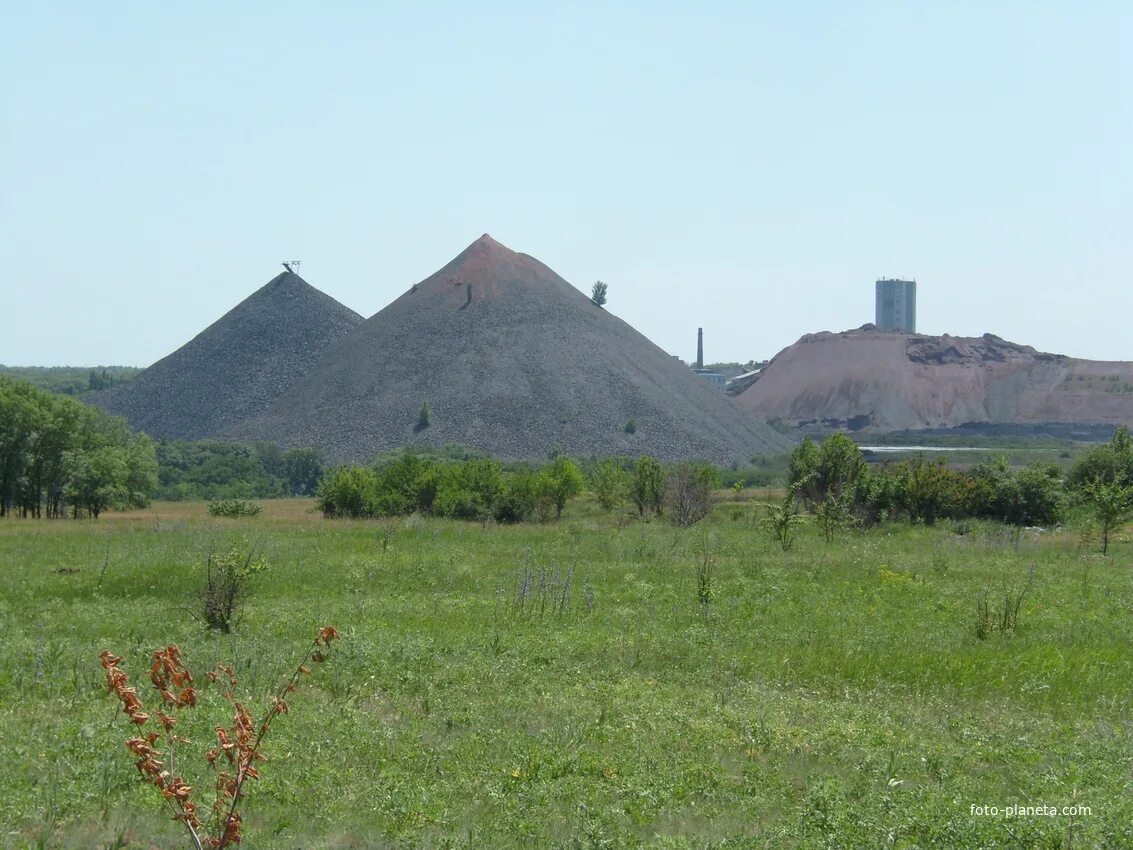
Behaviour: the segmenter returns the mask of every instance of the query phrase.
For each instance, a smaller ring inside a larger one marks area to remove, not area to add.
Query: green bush
[[[208,509],[209,515],[226,518],[253,517],[259,515],[262,510],[262,505],[242,499],[226,499],[209,502]]]
[[[538,508],[543,518],[549,517],[552,510],[560,513],[568,500],[580,492],[585,478],[577,464],[566,458],[558,458],[540,471],[521,468],[506,473],[498,461],[477,458],[466,460],[449,460],[434,453],[397,454],[379,459],[376,467],[340,467],[327,474],[319,485],[317,504],[326,517],[378,517],[418,513],[468,520],[496,519],[501,522],[526,521]]]
[[[859,447],[845,434],[839,432],[829,436],[818,446],[808,437],[792,452],[788,460],[788,486],[794,489],[807,509],[821,512],[826,521],[823,527],[832,533],[835,527],[860,522],[872,522],[879,512],[875,501],[881,495],[870,469]]]
[[[662,514],[665,485],[665,476],[664,471],[660,464],[648,455],[642,455],[635,465],[634,469],[631,494],[640,514],[644,515],[648,511],[654,512],[658,515]]]
[[[209,554],[206,565],[206,582],[202,590],[203,620],[208,628],[228,634],[236,622],[249,590],[249,579],[267,568],[266,560],[261,557],[257,558],[254,546],[246,552],[235,546],[220,554]]]
[[[591,472],[589,480],[589,487],[599,505],[605,510],[611,510],[624,502],[628,495],[631,484],[631,475],[621,464],[614,460],[607,458],[598,463]]]
[[[493,512],[494,518],[500,523],[516,523],[526,521],[535,510],[538,496],[538,474],[527,471],[519,471],[506,476],[505,484],[495,504]]]
[[[1066,512],[1066,500],[1061,471],[1055,465],[1037,464],[1021,470],[1003,479],[996,491],[994,505],[995,517],[1010,525],[1025,526],[1054,525],[1062,521]]]
[[[347,466],[333,469],[322,479],[316,493],[316,506],[328,517],[365,518],[374,516],[376,511],[378,477],[374,470],[365,467]]]
[[[1121,426],[1115,430],[1110,442],[1088,449],[1070,471],[1066,479],[1070,487],[1083,493],[1096,482],[1126,486],[1133,486],[1133,437],[1127,427]]]
[[[496,461],[482,459],[441,467],[432,513],[449,518],[475,520],[491,516],[495,505],[504,490],[504,483],[501,465]]]

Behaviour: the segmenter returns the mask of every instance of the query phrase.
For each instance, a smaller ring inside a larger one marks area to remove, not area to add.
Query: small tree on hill
[[[607,284],[601,281],[596,281],[593,286],[591,299],[594,304],[601,307],[607,302],[607,292],[608,288]]]
[[[431,422],[431,410],[427,402],[422,403],[418,413],[418,419],[415,427],[415,431],[419,432],[424,430],[430,426]]]

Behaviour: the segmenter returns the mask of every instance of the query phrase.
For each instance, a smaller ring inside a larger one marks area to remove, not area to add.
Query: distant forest
[[[77,367],[67,366],[52,367],[30,366],[7,366],[0,364],[0,376],[27,382],[41,389],[81,398],[131,379],[142,370],[138,367],[118,366]]]

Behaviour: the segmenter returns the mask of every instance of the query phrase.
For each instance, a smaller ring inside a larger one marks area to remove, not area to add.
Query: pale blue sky
[[[1102,359],[1133,359],[1133,167],[1133,3],[927,3],[275,3],[4,3],[5,47],[0,59],[0,259],[3,263],[0,363],[147,365],[182,344],[298,257],[306,280],[368,317],[484,233],[542,260],[584,291],[599,277],[610,285],[610,309],[669,351],[689,359],[702,325],[709,360],[768,357],[806,332],[852,328],[873,319],[873,281],[879,276],[916,276],[920,331],[976,335],[988,331],[1047,350]]]

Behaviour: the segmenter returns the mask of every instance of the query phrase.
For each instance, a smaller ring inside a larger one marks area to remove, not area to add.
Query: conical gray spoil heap
[[[376,453],[407,445],[461,444],[504,458],[546,458],[552,450],[577,456],[647,453],[668,460],[688,458],[745,463],[756,453],[783,451],[789,443],[625,323],[604,310],[534,258],[513,252],[485,234],[439,271],[410,289],[334,346],[310,372],[281,396],[267,417],[238,429],[233,436],[273,440],[285,445],[316,445],[335,461],[366,461]],[[431,410],[428,427],[420,427],[419,411],[425,402]],[[636,422],[636,433],[625,432],[629,420]]]
[[[183,346],[138,374],[133,380],[96,395],[91,401],[108,411],[125,417],[136,428],[158,438],[198,439],[220,436],[244,421],[264,414],[286,388],[302,376],[323,353],[363,321],[362,317],[289,271],[277,276]]]

